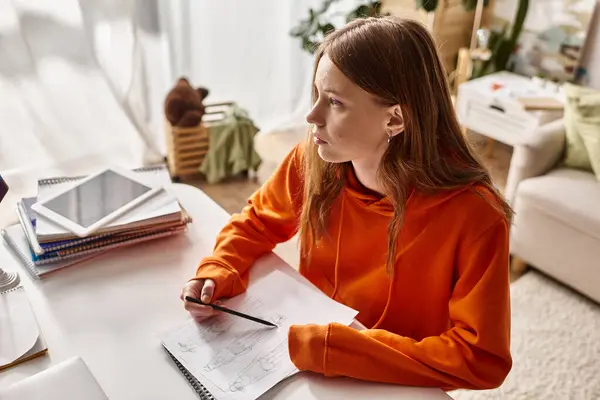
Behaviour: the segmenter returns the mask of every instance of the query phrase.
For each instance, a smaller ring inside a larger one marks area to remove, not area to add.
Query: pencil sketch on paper
[[[242,391],[248,386],[264,378],[274,372],[278,368],[282,361],[287,355],[287,342],[283,341],[276,347],[265,354],[260,354],[253,358],[251,362],[238,373],[236,378],[229,387],[229,391],[234,392]]]
[[[253,315],[260,312],[264,307],[263,302],[259,299],[250,296],[246,296],[242,302],[236,309],[241,312]],[[260,315],[255,315],[258,316]]]
[[[277,328],[270,327],[257,322],[224,312],[199,323],[189,319],[177,329],[167,333],[162,340],[163,344],[192,375],[218,398],[233,400],[247,400],[259,398],[276,384],[298,372],[288,354],[288,329],[290,325],[313,324],[323,324],[331,322],[348,323],[358,313],[324,295],[315,295],[314,288],[301,285],[285,271],[262,274],[260,279],[249,285],[247,292],[223,301],[223,306],[273,323]]]
[[[204,371],[211,371],[217,368],[232,362],[238,357],[252,350],[253,346],[257,344],[260,341],[264,334],[264,330],[258,330],[248,331],[239,336],[233,341],[224,347],[217,349],[211,360],[204,366]]]
[[[346,324],[358,313],[324,295],[317,295],[313,288],[300,284],[285,271],[261,272],[260,279],[249,285],[246,292],[224,301],[222,306],[274,323],[278,328],[269,327],[251,320],[224,312],[199,323],[189,320],[176,329],[165,334],[162,343],[195,378],[219,397],[235,400],[257,399],[279,382],[290,377],[297,371],[288,354],[288,329],[291,324],[322,324],[333,322]]]
[[[188,343],[178,342],[179,347],[179,351],[180,351],[184,353],[194,353],[195,351],[198,347],[196,344],[192,343]]]
[[[199,324],[199,335],[201,339],[205,342],[210,342],[216,339],[221,335],[229,331],[234,322],[231,319],[220,316],[215,316]]]
[[[196,323],[197,330],[185,341],[178,341],[177,343],[181,352],[188,353],[194,353],[200,345],[199,343],[209,343],[215,340],[225,333],[229,331],[233,322],[231,319],[223,318],[217,316],[200,323]],[[196,340],[200,338],[200,341]]]
[[[276,314],[274,317],[268,318],[267,317],[267,321],[268,321],[278,326],[278,327],[280,326],[285,322],[286,318],[284,315],[280,314]]]
[[[215,353],[211,359],[204,367],[204,371],[211,371],[228,364],[232,362],[241,356],[249,352],[265,337],[272,336],[272,332],[270,328],[258,328],[252,330],[244,331],[224,347],[216,349]],[[273,317],[265,318],[270,322],[277,324],[281,324],[285,320],[285,316],[278,314]]]

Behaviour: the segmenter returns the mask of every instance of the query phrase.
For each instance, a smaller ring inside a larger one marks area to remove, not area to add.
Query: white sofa
[[[596,301],[600,303],[600,183],[592,172],[560,167],[560,163],[565,147],[565,133],[563,121],[557,120],[541,127],[532,135],[533,140],[525,145],[515,146],[513,154],[505,191],[505,195],[515,210],[514,224],[511,231],[511,254],[515,257],[569,286]]]

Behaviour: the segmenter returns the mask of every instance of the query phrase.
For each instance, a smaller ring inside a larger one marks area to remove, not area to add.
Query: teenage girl
[[[245,290],[248,270],[257,259],[299,232],[301,257],[299,271],[328,296],[359,311],[357,319],[369,329],[360,332],[342,324],[292,326],[289,330],[289,356],[297,368],[332,376],[342,376],[407,385],[482,389],[500,386],[510,370],[509,229],[513,211],[493,187],[489,175],[466,142],[458,124],[442,64],[431,36],[423,26],[413,21],[385,18],[356,20],[327,36],[316,54],[313,90],[313,106],[306,119],[311,127],[307,141],[292,150],[269,180],[250,198],[247,207],[231,219],[218,236],[214,253],[200,261],[195,277],[182,289],[182,296],[195,296],[207,301],[235,296]],[[184,302],[185,308],[199,321],[214,314],[210,307]]]

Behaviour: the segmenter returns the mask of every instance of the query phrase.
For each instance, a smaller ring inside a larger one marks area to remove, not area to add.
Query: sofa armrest
[[[522,180],[542,175],[546,173],[555,166],[562,156],[565,148],[565,134],[564,119],[559,119],[544,125],[535,130],[531,135],[531,140],[525,143],[517,145],[514,147],[508,174],[506,186],[504,194],[508,202],[514,204],[517,187]]]

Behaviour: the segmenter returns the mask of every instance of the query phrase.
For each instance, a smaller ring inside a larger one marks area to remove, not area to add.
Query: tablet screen
[[[131,180],[111,170],[108,170],[49,201],[43,203],[46,208],[86,228],[112,213],[147,192],[152,190],[152,188]]]

